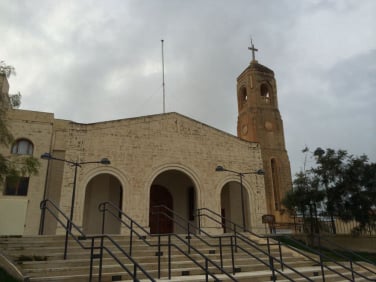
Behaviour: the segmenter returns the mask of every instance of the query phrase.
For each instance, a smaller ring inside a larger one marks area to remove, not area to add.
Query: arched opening
[[[241,87],[240,91],[240,95],[242,104],[247,102],[248,98],[246,87],[242,86],[244,87]]]
[[[86,234],[97,234],[101,233],[102,223],[102,213],[98,209],[99,203],[106,201],[111,202],[122,210],[122,196],[123,190],[120,181],[115,176],[105,173],[96,176],[88,182],[86,189],[84,210],[83,223],[83,229]],[[120,223],[113,216],[106,214],[105,226],[104,231],[107,234],[120,234]]]
[[[11,151],[12,154],[25,155],[33,155],[33,152],[34,148],[33,144],[30,140],[24,139],[18,139],[13,143]]]
[[[158,175],[154,180],[151,186],[150,193],[150,202],[149,225],[151,234],[180,233],[184,233],[188,232],[181,226],[187,226],[183,221],[188,221],[192,224],[196,224],[196,219],[194,215],[194,211],[197,207],[196,202],[196,190],[193,182],[189,176],[182,172],[177,170],[168,170]],[[161,205],[166,206],[180,217],[177,217],[163,209],[155,207]]]
[[[271,95],[268,87],[265,83],[261,85],[260,90],[261,97],[263,102],[267,104],[270,104],[271,102]]]
[[[242,187],[243,193],[241,190],[240,183],[233,181],[225,184],[222,189],[221,194],[221,213],[223,218],[222,222],[222,226],[225,232],[230,232],[233,227],[231,223],[234,223],[240,226],[243,226],[243,217],[244,219],[246,228],[249,229],[250,210],[249,205],[248,197],[248,193],[244,186]],[[244,211],[242,210],[244,206]]]
[[[274,159],[271,159],[271,173],[273,190],[274,200],[274,206],[275,210],[279,210],[280,206],[280,202],[279,185],[279,178],[278,165],[276,159],[272,158]]]

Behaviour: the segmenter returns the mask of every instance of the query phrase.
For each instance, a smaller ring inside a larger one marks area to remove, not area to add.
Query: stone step
[[[69,263],[69,264],[64,261],[38,262],[33,262],[21,264],[24,272],[29,274],[43,272],[46,268],[50,272],[57,271],[61,271],[72,270],[70,271],[78,270],[89,267],[90,261],[81,261]],[[248,259],[236,259],[235,263],[235,267],[243,271],[257,270],[261,268],[265,268],[265,265],[257,261]],[[187,265],[195,265],[191,260],[182,260],[178,261],[173,259],[170,266],[174,269],[184,268]],[[154,260],[155,261],[148,261],[142,262],[138,261],[145,269],[150,270],[158,268],[158,261]],[[103,259],[103,266],[107,268],[116,268],[120,266],[112,259]],[[293,267],[309,266],[312,263],[301,261],[290,261],[289,264]],[[226,269],[232,269],[232,259],[224,259],[223,264]],[[167,267],[168,261],[167,259],[161,259],[161,264],[163,268]],[[205,262],[203,258],[195,258],[196,262],[204,265]],[[129,260],[123,259],[122,262],[127,265],[132,265]],[[213,259],[212,261],[219,265],[221,264],[220,259]],[[94,265],[98,265],[98,260],[94,261]]]
[[[0,250],[6,253],[8,257],[18,262],[17,266],[33,281],[75,281],[79,282],[88,281],[90,259],[90,250],[84,250],[75,242],[70,239],[67,260],[63,260],[64,242],[64,236],[31,236],[22,238],[6,237],[0,237]],[[235,258],[235,268],[237,272],[235,276],[237,281],[270,281],[271,272],[266,266],[255,258],[251,257],[239,249],[237,253],[231,253],[231,247],[223,247],[223,263],[225,270],[232,273],[232,254]],[[156,281],[205,281],[204,271],[174,247],[171,251],[171,264],[172,280],[167,280],[168,251],[166,247],[161,247],[163,254],[160,258],[161,266],[161,278]],[[132,256],[144,269],[154,277],[158,277],[158,257],[156,257],[157,247],[151,247],[140,241],[134,241]],[[321,273],[321,268],[314,266],[313,262],[289,249],[282,247],[283,259],[285,263],[310,277],[315,281],[321,281],[321,276],[314,276],[314,272]],[[133,281],[127,273],[105,252],[103,260],[103,281],[109,281],[123,279],[123,281]],[[199,251],[205,253],[211,260],[220,266],[220,252],[213,242],[218,239],[210,239],[212,246],[208,246],[195,237],[191,242]],[[238,243],[257,257],[265,262],[269,261],[268,256],[253,247],[243,243],[239,239]],[[125,236],[113,236],[128,251],[130,238]],[[343,279],[334,273],[325,270],[327,281],[342,281]],[[192,249],[191,255],[200,265],[205,265],[205,260]],[[287,268],[283,271],[296,281],[306,281]],[[133,264],[123,256],[119,256],[121,261],[133,272]],[[188,250],[186,245],[179,240],[175,238],[174,243],[186,252]],[[106,241],[105,245],[117,255],[122,253]],[[272,254],[279,260],[278,246],[271,246]],[[98,272],[98,260],[94,260],[94,277]],[[147,241],[155,244],[159,241],[155,238],[148,237]],[[365,276],[374,277],[372,273],[359,269]],[[218,274],[222,281],[232,281],[228,277]],[[214,273],[221,272],[209,264],[209,269]],[[337,266],[331,266],[343,273],[348,271]],[[285,281],[283,275],[277,274],[278,281]],[[275,267],[279,269],[280,265],[275,262]],[[139,274],[139,278],[143,279],[145,275]],[[91,242],[82,241],[86,246]],[[265,250],[266,246],[257,246]],[[260,242],[264,239],[257,238]]]

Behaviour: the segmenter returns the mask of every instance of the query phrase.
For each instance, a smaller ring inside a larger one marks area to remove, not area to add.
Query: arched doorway
[[[158,175],[153,182],[150,189],[150,207],[149,220],[150,232],[153,234],[162,233],[186,233],[186,230],[180,226],[187,226],[183,221],[188,221],[192,224],[196,224],[196,219],[194,215],[194,212],[196,208],[196,191],[192,179],[184,173],[178,170],[167,170]],[[180,216],[183,220],[178,219],[178,217],[174,217],[172,213],[162,216],[157,212],[161,210],[154,207],[163,204]],[[179,220],[179,224],[175,222]],[[171,216],[173,220],[169,219]]]
[[[233,181],[225,184],[222,189],[221,194],[221,213],[224,218],[222,221],[222,225],[225,232],[229,232],[233,227],[230,223],[234,223],[240,226],[243,226],[243,212],[242,208],[244,205],[244,213],[245,227],[249,229],[250,208],[249,210],[248,192],[243,185],[243,206],[242,203],[242,196],[240,184],[241,183]]]
[[[121,183],[116,177],[110,174],[105,173],[96,176],[90,180],[86,188],[83,223],[83,229],[86,234],[97,234],[101,233],[102,215],[98,208],[99,203],[106,201],[112,202],[115,205],[121,209],[122,207],[122,194],[123,192]],[[120,223],[112,216],[106,215],[105,227],[104,231],[108,234],[120,234]]]

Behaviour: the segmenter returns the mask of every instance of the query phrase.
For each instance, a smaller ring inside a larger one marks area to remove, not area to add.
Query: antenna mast
[[[162,81],[163,91],[163,113],[165,113],[165,82],[164,65],[164,41],[162,38],[161,42],[162,48],[162,75],[163,83]]]

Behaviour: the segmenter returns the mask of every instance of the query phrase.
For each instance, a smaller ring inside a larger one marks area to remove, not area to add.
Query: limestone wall
[[[41,154],[49,151],[51,142],[53,118],[54,114],[21,110],[10,110],[7,114],[7,124],[14,137],[14,140],[21,139],[28,139],[34,146],[33,156],[39,158]],[[27,196],[8,196],[4,195],[4,191],[5,185],[0,185],[0,200],[6,200],[8,204],[14,200],[14,205],[10,204],[11,206],[16,207],[20,199],[27,199],[27,206],[24,226],[22,226],[25,235],[28,234],[37,234],[39,226],[40,212],[39,204],[43,197],[47,166],[46,162],[40,161],[41,165],[38,175],[30,177]],[[9,147],[1,146],[0,149],[3,155],[15,161],[23,155],[11,155],[11,144]],[[12,211],[9,209],[7,216],[9,216],[9,220],[12,220]]]

